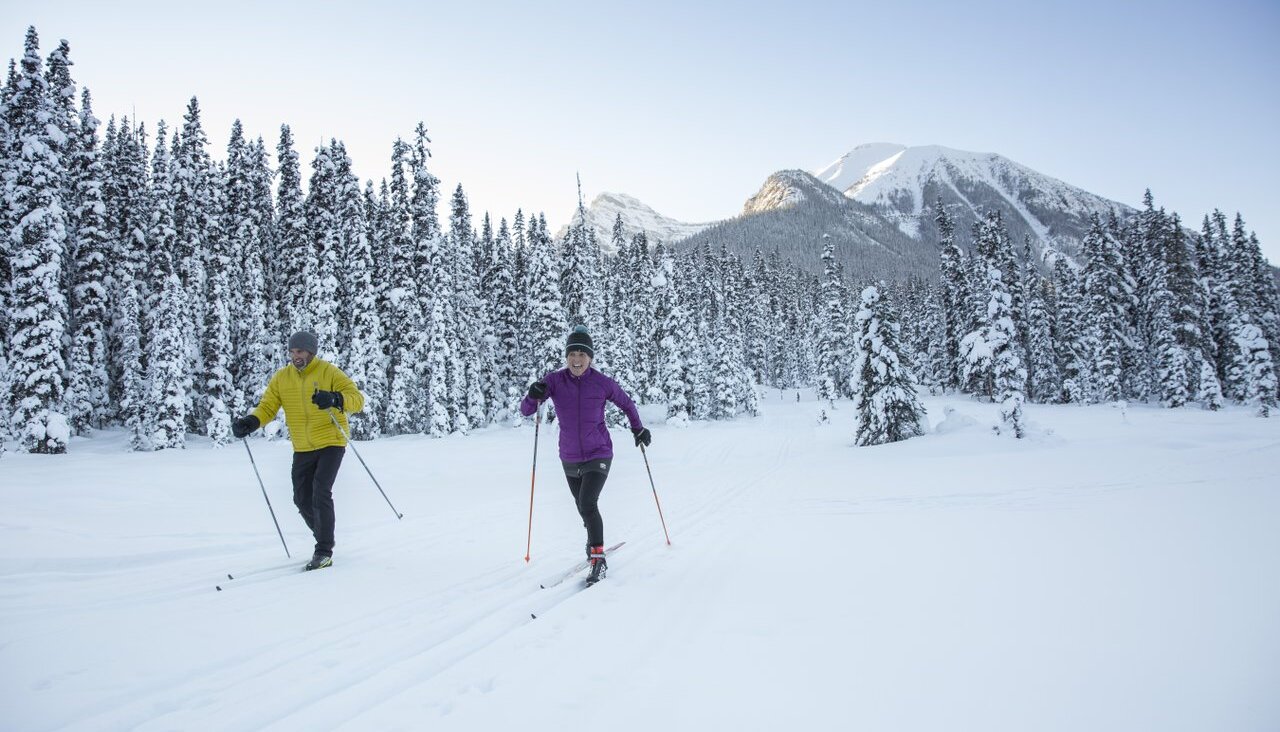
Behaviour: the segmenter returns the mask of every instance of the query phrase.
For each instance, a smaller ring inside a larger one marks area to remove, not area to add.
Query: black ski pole
[[[275,514],[268,497],[262,480],[247,440],[242,439],[261,488],[264,499],[267,504],[279,536],[286,552],[287,557],[292,558],[279,525]]]
[[[341,434],[348,440],[348,444],[359,460],[371,479],[395,514],[398,519],[403,519],[403,515],[394,506],[359,453],[355,448],[354,443],[350,435],[341,425],[336,419],[331,409],[325,410]]]

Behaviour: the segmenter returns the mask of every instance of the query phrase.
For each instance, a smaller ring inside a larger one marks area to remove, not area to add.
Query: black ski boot
[[[324,568],[332,566],[332,560],[330,555],[314,554],[310,561],[306,564],[304,568],[306,571],[310,571]]]
[[[586,582],[588,586],[592,585],[606,577],[607,567],[603,546],[590,547],[589,553],[590,569]]]

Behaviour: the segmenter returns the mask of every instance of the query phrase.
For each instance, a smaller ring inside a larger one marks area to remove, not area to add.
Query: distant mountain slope
[[[632,196],[615,193],[602,193],[597,196],[586,210],[587,218],[596,232],[602,246],[606,252],[612,252],[611,239],[614,224],[618,216],[622,216],[624,237],[629,240],[637,233],[643,231],[652,243],[662,242],[669,243],[686,238],[712,225],[711,223],[695,224],[681,222],[661,214]],[[576,211],[571,222],[559,231],[556,237],[563,236],[569,226],[577,222],[579,217]]]
[[[976,153],[935,146],[908,147],[886,143],[876,143],[857,147],[814,175],[842,192],[845,196],[870,206],[914,240],[936,242],[935,207],[939,197],[956,222],[956,228],[963,239],[974,224],[986,211],[999,210],[1016,243],[1029,236],[1036,252],[1054,251],[1077,256],[1092,213],[1105,218],[1113,212],[1123,219],[1136,212],[1129,206],[1092,194],[993,153]]]
[[[707,246],[716,251],[723,247],[749,258],[758,249],[766,253],[777,249],[781,255],[812,271],[819,271],[823,245],[826,240],[832,241],[838,261],[843,262],[847,274],[855,280],[882,279],[901,279],[911,276],[932,277],[937,267],[936,249],[932,244],[924,245],[905,234],[872,207],[844,197],[809,173],[792,169],[773,174],[746,206],[744,215],[721,222],[677,243],[678,250]]]
[[[939,198],[953,220],[961,245],[967,245],[973,225],[989,211],[999,211],[1019,252],[1026,237],[1040,260],[1056,252],[1077,260],[1091,215],[1128,217],[1136,213],[1133,208],[1088,192],[993,153],[975,153],[938,146],[909,147],[891,143],[873,143],[857,147],[816,173],[788,169],[771,175],[736,217],[709,224],[686,224],[660,214],[631,196],[608,193],[598,196],[586,212],[606,248],[616,216],[621,214],[627,238],[642,230],[650,237],[681,249],[704,246],[725,247],[746,256],[776,250],[805,267],[818,269],[824,236],[832,239],[849,276],[859,279],[899,279],[910,276],[935,277],[937,273],[937,230],[935,220]]]

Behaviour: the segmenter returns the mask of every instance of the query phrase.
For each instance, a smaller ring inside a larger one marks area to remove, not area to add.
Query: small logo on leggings
[[[600,468],[603,470],[607,470],[607,464],[605,463],[600,463]]]

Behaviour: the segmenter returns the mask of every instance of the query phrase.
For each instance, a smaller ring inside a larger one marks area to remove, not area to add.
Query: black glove
[[[254,415],[251,414],[236,420],[232,424],[232,432],[235,437],[239,438],[243,438],[255,431],[260,425],[260,420]]]
[[[547,394],[547,384],[541,381],[536,381],[529,386],[528,393],[528,397],[537,401],[539,401],[545,398]]]
[[[643,445],[647,447],[651,444],[651,432],[646,428],[641,428],[637,429],[633,428],[631,431],[635,438],[635,443],[637,447]]]
[[[342,411],[344,404],[342,393],[335,391],[330,391],[316,390],[312,397],[312,401],[319,409],[327,409],[335,407]]]

